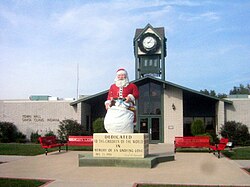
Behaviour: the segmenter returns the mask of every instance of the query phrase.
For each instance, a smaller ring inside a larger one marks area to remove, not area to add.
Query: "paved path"
[[[5,155],[0,155],[0,162],[10,162],[16,160],[22,159],[28,157],[26,156],[19,156]]]
[[[14,159],[8,163],[0,164],[0,177],[21,178],[54,180],[46,186],[53,187],[81,187],[131,187],[136,183],[178,184],[198,184],[219,185],[250,186],[250,175],[242,169],[238,163],[223,157],[219,159],[212,154],[206,153],[177,153],[175,156],[175,161],[161,163],[154,168],[150,169],[146,168],[129,168],[107,167],[78,167],[78,154],[82,154],[83,152],[72,151],[66,152],[62,151],[61,153],[57,152],[49,153],[48,156],[42,155]],[[160,153],[164,154],[167,152],[169,154],[173,153],[173,147],[165,144],[160,144],[156,145],[150,145],[150,153]]]
[[[242,168],[250,168],[250,160],[233,160]]]

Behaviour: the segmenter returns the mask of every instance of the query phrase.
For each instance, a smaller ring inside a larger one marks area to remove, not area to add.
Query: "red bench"
[[[47,155],[49,147],[50,148],[59,147],[59,152],[61,151],[61,147],[66,145],[64,143],[60,143],[56,138],[56,136],[48,136],[46,137],[39,137],[39,141],[41,145],[41,147],[45,149],[45,154]]]
[[[68,139],[66,146],[66,150],[68,150],[68,146],[93,146],[93,136],[69,136]]]
[[[221,151],[225,149],[229,140],[226,138],[221,138],[219,144],[211,145],[210,148],[213,152],[214,156],[216,151],[218,152],[218,158],[220,158],[220,155]]]
[[[210,140],[209,136],[189,136],[185,137],[175,137],[174,145],[175,147],[175,153],[177,148],[210,148]]]

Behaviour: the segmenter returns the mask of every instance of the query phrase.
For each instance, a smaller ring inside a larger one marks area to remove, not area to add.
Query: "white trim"
[[[108,101],[105,101],[104,105],[105,103],[105,107],[107,104],[111,105],[111,100],[106,100]]]
[[[128,94],[128,96],[132,101],[133,102],[135,103],[135,98],[132,94]]]
[[[119,70],[117,73],[117,75],[119,75],[123,74],[127,75],[127,72],[124,70]]]

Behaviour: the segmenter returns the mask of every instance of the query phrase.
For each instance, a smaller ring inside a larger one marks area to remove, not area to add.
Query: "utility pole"
[[[77,96],[76,94],[76,100],[78,100],[79,96],[79,63],[77,63],[77,94],[76,92]]]

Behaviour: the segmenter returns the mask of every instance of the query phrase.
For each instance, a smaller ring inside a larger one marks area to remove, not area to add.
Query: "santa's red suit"
[[[114,99],[122,98],[126,98],[128,96],[134,103],[136,98],[137,100],[139,96],[139,92],[138,89],[136,85],[132,83],[131,83],[129,84],[125,87],[120,87],[116,86],[116,84],[111,85],[108,95],[107,100],[110,101]]]

